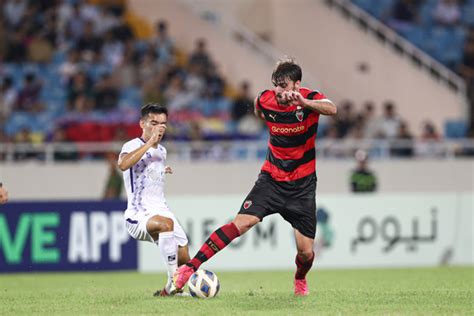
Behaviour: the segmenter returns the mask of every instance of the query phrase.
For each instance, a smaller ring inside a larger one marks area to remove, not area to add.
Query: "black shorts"
[[[305,236],[314,239],[316,232],[316,185],[317,179],[315,174],[290,182],[279,182],[274,180],[268,173],[262,172],[259,176],[254,186],[242,204],[239,214],[245,214],[257,216],[261,221],[265,217],[275,213],[279,214],[296,229]]]

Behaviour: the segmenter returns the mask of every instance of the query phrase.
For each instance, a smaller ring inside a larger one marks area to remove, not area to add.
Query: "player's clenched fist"
[[[159,128],[155,128],[152,132],[151,136],[148,142],[152,145],[154,145],[158,143],[162,139],[164,132],[164,130]]]
[[[282,94],[283,98],[284,98],[290,103],[296,104],[300,104],[303,100],[303,98],[301,94],[299,92],[295,91],[284,91]]]

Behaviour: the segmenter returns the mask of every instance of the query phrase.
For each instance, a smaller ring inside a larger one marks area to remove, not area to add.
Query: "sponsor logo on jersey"
[[[291,127],[282,127],[272,126],[271,130],[275,133],[287,134],[291,134],[301,132],[305,130],[305,126],[303,125],[299,125],[301,126]]]
[[[276,121],[276,114],[268,114],[269,117],[273,119],[273,121]]]

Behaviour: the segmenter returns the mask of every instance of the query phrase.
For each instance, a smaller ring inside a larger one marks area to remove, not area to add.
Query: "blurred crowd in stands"
[[[262,129],[262,125],[246,115],[253,102],[248,83],[243,83],[240,89],[228,86],[208,50],[206,39],[200,39],[196,41],[194,50],[188,53],[180,51],[168,34],[168,23],[162,20],[157,23],[154,37],[146,40],[138,39],[126,19],[124,6],[112,1],[113,5],[93,5],[84,1],[64,1],[8,0],[3,2],[0,18],[0,72],[1,82],[0,93],[2,130],[0,140],[14,140],[29,138],[37,142],[53,140],[88,141],[107,141],[135,136],[139,128],[136,124],[140,107],[143,103],[156,102],[167,105],[172,113],[168,137],[174,139],[221,139],[258,137]]]
[[[465,79],[467,88],[467,94],[470,105],[470,116],[467,122],[458,122],[458,126],[453,125],[446,127],[454,129],[454,134],[462,133],[464,137],[474,137],[474,0],[351,0],[356,4],[389,26],[402,36]]]
[[[254,96],[248,82],[242,82],[238,88],[230,86],[214,61],[205,39],[196,40],[194,51],[186,52],[177,47],[169,34],[169,23],[161,20],[156,24],[153,38],[140,39],[126,11],[125,1],[39,0],[0,0],[0,143],[24,143],[114,141],[122,142],[140,134],[138,122],[140,105],[149,102],[156,102],[166,105],[171,113],[167,138],[173,140],[241,140],[266,138],[264,125],[254,117],[252,112]],[[319,137],[330,139],[356,138],[395,139],[413,140],[411,128],[397,113],[396,105],[389,101],[384,104],[375,104],[369,101],[360,106],[345,100],[341,105],[338,116],[320,127]],[[457,68],[470,84],[471,90],[474,85],[474,33],[463,25],[462,40],[463,46],[455,53],[457,59],[448,60],[447,65]],[[417,24],[419,0],[374,1],[378,3],[392,3],[394,9],[388,19],[390,25],[402,32],[408,32],[409,24]],[[458,2],[442,0],[434,8],[432,21],[447,29],[459,27],[464,15],[442,8]],[[422,139],[438,141],[444,136],[428,120],[420,133]],[[59,153],[58,159],[75,159],[75,155]],[[26,159],[24,152],[14,159]],[[409,157],[410,151],[399,153]],[[468,135],[464,131],[459,137]],[[356,3],[369,2],[357,0]]]

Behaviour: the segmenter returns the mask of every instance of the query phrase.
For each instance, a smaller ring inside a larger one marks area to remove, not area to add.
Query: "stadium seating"
[[[445,136],[448,138],[464,138],[467,132],[468,128],[467,124],[465,121],[459,120],[450,120],[445,122]]]
[[[461,20],[462,24],[450,27],[446,27],[437,25],[433,18],[432,12],[437,3],[437,0],[426,0],[421,3],[419,9],[419,23],[413,24],[413,27],[400,33],[405,38],[419,48],[425,51],[434,58],[451,69],[455,69],[462,59],[462,51],[464,46],[466,35],[466,26],[474,26],[474,1],[470,0],[464,2],[461,10],[462,14]],[[391,9],[397,0],[352,0],[353,3],[366,11],[381,21],[386,23],[390,18]]]

